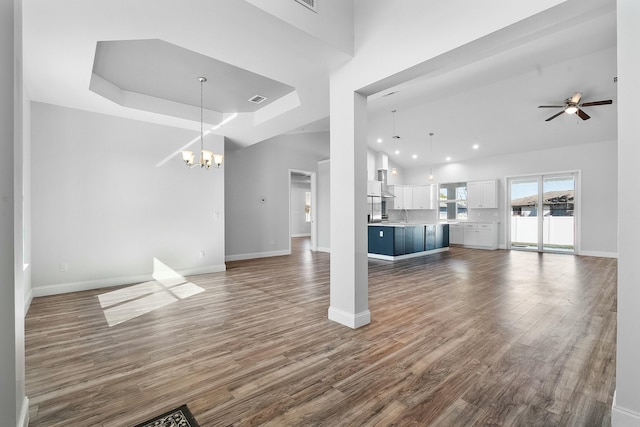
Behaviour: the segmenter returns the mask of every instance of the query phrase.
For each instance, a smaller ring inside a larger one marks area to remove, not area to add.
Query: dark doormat
[[[191,413],[186,404],[141,423],[133,427],[200,427]]]

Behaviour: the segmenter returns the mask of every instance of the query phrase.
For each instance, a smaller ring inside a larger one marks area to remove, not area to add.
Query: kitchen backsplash
[[[389,222],[412,222],[435,223],[437,222],[437,210],[388,210],[388,218]]]
[[[485,222],[489,223],[494,222],[499,222],[498,209],[469,209],[467,221],[474,222]]]
[[[394,209],[388,211],[388,222],[411,222],[436,223],[439,221],[437,216],[438,210],[392,210]],[[499,222],[498,209],[469,209],[468,218],[466,221],[473,222]]]

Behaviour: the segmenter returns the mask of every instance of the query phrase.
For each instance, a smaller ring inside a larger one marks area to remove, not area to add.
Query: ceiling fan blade
[[[571,98],[570,101],[572,103],[579,103],[580,99],[581,99],[582,93],[580,92],[575,92]]]
[[[564,110],[561,111],[545,120],[546,122],[547,120],[547,122],[552,120],[560,115],[564,113]]]
[[[583,111],[584,110],[578,109],[576,113],[580,118],[584,120],[587,120],[591,117],[587,114]]]
[[[580,105],[581,107],[590,106],[603,105],[607,105],[612,104],[612,100],[605,100],[601,101],[587,102]]]
[[[541,105],[543,106],[538,106],[538,108],[564,108],[564,106],[562,105],[560,106],[556,105],[552,106],[548,105]]]

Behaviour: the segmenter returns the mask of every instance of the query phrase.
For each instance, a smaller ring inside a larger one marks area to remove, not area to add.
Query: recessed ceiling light
[[[478,149],[479,147],[479,145],[477,144],[475,144],[471,147],[474,149]]]
[[[416,159],[418,157],[417,154],[413,154],[412,157],[414,159]]]
[[[447,156],[449,157],[446,157],[446,161],[451,161],[451,157]]]
[[[395,150],[395,154],[397,155],[401,153],[400,152],[399,150]]]
[[[383,142],[382,138],[378,138],[377,141],[377,143],[382,143]]]

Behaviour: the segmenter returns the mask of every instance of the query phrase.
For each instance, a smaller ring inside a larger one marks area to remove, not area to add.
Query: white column
[[[640,222],[637,215],[640,210],[640,201],[637,196],[637,169],[640,156],[640,122],[637,117],[638,111],[637,104],[640,97],[640,56],[638,48],[640,37],[640,2],[636,0],[617,0],[618,88],[618,228],[618,285],[616,389],[612,412],[612,425],[617,426],[640,426],[640,334],[637,329],[640,324],[640,269],[638,269],[638,243],[640,239]]]
[[[343,69],[331,77],[330,110],[330,243],[331,247],[330,284],[330,306],[328,312],[329,319],[353,328],[357,328],[370,323],[370,313],[368,309],[367,218],[366,196],[367,172],[366,130],[367,124],[366,97],[354,92],[349,86],[348,72]]]
[[[22,403],[18,386],[16,358],[18,357],[16,343],[16,292],[14,242],[14,136],[14,86],[14,0],[0,0],[0,343],[0,412],[3,426],[16,426],[19,412],[18,405]]]

